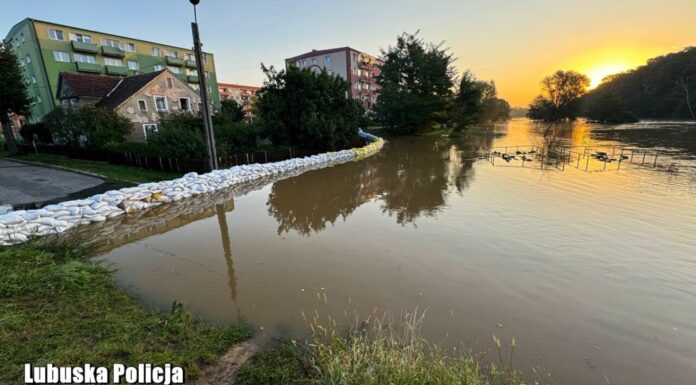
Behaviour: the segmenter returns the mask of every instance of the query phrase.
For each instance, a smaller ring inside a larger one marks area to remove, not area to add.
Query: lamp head
[[[195,6],[199,4],[200,0],[189,0],[191,4]]]

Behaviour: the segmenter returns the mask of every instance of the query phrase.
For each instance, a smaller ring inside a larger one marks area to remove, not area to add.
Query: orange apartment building
[[[246,116],[250,116],[252,113],[252,108],[258,91],[261,87],[243,85],[230,83],[218,83],[218,89],[221,100],[233,100],[241,105]]]

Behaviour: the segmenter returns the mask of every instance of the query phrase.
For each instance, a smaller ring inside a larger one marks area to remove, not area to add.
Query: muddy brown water
[[[506,345],[515,337],[514,368],[545,367],[561,384],[694,384],[696,380],[696,184],[694,140],[695,124],[654,122],[608,127],[576,122],[563,131],[563,141],[573,145],[628,145],[663,151],[658,169],[625,164],[618,170],[584,172],[573,168],[539,170],[537,162],[523,168],[503,162],[492,164],[479,156],[487,147],[532,144],[544,129],[522,118],[496,127],[501,136],[494,139],[425,137],[391,139],[376,157],[261,184],[252,190],[207,197],[114,224],[107,231],[111,240],[96,258],[115,264],[118,284],[153,308],[167,309],[174,300],[183,301],[197,315],[206,320],[228,322],[244,320],[253,324],[261,336],[300,338],[308,329],[300,313],[330,315],[341,321],[345,312],[365,316],[371,312],[426,310],[423,334],[430,339],[448,346],[462,343],[477,351],[491,348],[494,333]],[[652,131],[652,141],[647,140],[642,130]]]

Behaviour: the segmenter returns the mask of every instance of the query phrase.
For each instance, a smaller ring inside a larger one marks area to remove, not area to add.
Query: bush
[[[291,66],[286,70],[277,71],[272,68],[263,70],[268,78],[258,95],[256,105],[259,122],[267,129],[272,141],[277,145],[298,145],[309,146],[319,150],[334,150],[348,144],[355,137],[363,111],[358,101],[346,97],[350,85],[340,77],[329,75],[325,70],[319,73]]]
[[[158,132],[148,135],[147,142],[148,152],[158,156],[185,159],[206,159],[207,147],[205,138],[202,118],[198,115],[187,113],[174,113],[161,116]]]
[[[132,123],[126,118],[111,110],[96,107],[92,105],[58,107],[44,117],[43,122],[51,134],[60,142],[72,146],[78,146],[83,144],[87,147],[102,148],[111,143],[121,143],[125,141],[125,136],[132,130]]]
[[[52,143],[53,141],[51,134],[46,124],[42,122],[37,123],[24,125],[20,130],[20,134],[24,140],[28,142],[32,142],[35,134],[39,141],[43,143]]]

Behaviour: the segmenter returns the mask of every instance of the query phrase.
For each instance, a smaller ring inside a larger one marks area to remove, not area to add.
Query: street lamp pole
[[[191,23],[193,38],[196,64],[199,82],[199,91],[201,98],[205,132],[209,158],[209,167],[212,171],[218,168],[218,160],[216,152],[216,146],[211,114],[211,108],[207,88],[206,79],[203,67],[203,57],[198,27],[196,7],[200,0],[188,0],[193,4],[194,10],[194,22]]]

